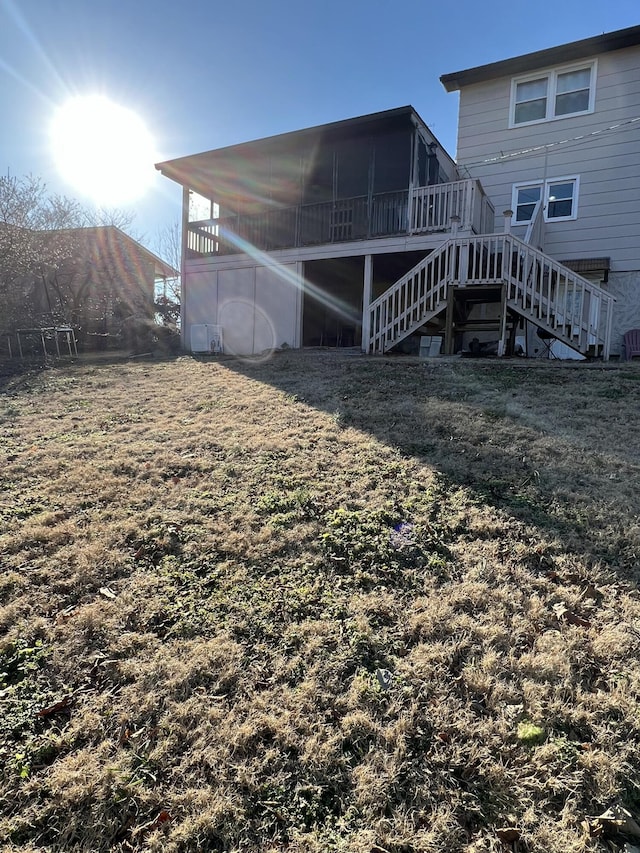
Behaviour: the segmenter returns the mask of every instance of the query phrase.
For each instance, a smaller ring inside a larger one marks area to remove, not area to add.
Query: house
[[[458,217],[460,233],[475,234],[493,232],[493,209],[476,179],[460,180],[457,167],[412,107],[404,107],[263,139],[157,164],[159,171],[183,186],[184,263],[182,300],[184,348],[191,349],[202,328],[222,327],[224,350],[231,353],[256,353],[286,344],[292,347],[321,345],[370,347],[369,305],[439,245],[452,230],[452,217]]]
[[[422,339],[435,336],[445,353],[494,351],[603,357],[620,352],[623,331],[640,323],[640,43],[640,26],[441,77],[446,90],[461,92],[457,162],[446,153],[413,108],[409,106],[160,163],[156,168],[183,187],[183,331],[185,348],[197,351],[221,346],[229,353],[254,354],[279,346],[357,345],[367,352],[416,351]]]
[[[10,324],[3,341],[12,353],[41,349],[49,338],[52,347],[58,348],[58,330],[72,329],[79,348],[87,350],[111,348],[136,348],[148,332],[154,316],[154,296],[158,282],[178,277],[179,272],[115,226],[98,226],[41,232],[37,233],[39,250],[36,254],[48,260],[37,273],[25,276],[22,282],[24,296],[20,313]]]
[[[620,353],[624,331],[640,326],[640,25],[440,77],[447,91],[460,93],[457,163],[462,175],[478,179],[495,207],[501,228],[503,211],[512,210],[511,233],[521,238],[534,231],[534,244],[591,283],[602,288],[617,301],[612,313],[611,352]]]

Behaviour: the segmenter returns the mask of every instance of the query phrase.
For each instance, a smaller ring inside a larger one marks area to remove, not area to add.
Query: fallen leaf
[[[69,716],[70,712],[70,707],[73,697],[71,696],[67,696],[52,705],[42,709],[37,712],[36,716],[43,718],[63,713]]]
[[[596,587],[592,584],[588,584],[581,592],[581,598],[586,599],[590,599],[599,602],[604,598],[604,594],[602,590]]]
[[[557,603],[553,605],[553,610],[557,618],[569,624],[586,628],[591,627],[591,622],[576,614],[568,608],[562,603]]]
[[[496,830],[496,835],[502,842],[506,844],[510,844],[520,839],[520,832],[518,829],[510,827],[504,827]]]
[[[111,600],[116,598],[116,594],[108,587],[102,587],[99,589],[99,593],[106,598]]]
[[[128,742],[132,736],[133,733],[133,729],[129,721],[125,719],[121,725],[118,740],[118,746],[121,746]]]

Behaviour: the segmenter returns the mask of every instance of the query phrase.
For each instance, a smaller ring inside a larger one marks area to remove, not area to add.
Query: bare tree
[[[179,328],[180,316],[181,286],[181,277],[177,277],[163,280],[163,290],[155,294],[155,303],[156,313],[162,325],[175,329]],[[159,230],[156,239],[156,254],[177,270],[181,270],[182,241],[179,221],[176,221]]]
[[[130,229],[134,215],[118,209],[91,211],[73,199],[57,194],[50,195],[44,182],[35,176],[20,177],[0,177],[0,331],[22,326],[39,326],[73,322],[82,304],[84,293],[73,274],[73,263],[82,248],[82,228],[112,225],[123,231]]]

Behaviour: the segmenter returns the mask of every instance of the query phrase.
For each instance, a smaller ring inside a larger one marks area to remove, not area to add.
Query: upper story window
[[[515,213],[514,224],[523,225],[531,222],[537,203],[542,202],[545,221],[550,222],[572,220],[577,218],[577,211],[579,180],[578,176],[567,177],[514,185],[513,190],[513,209]]]
[[[553,70],[537,76],[512,80],[510,124],[511,127],[593,112],[595,93],[596,65],[594,60],[586,65]]]

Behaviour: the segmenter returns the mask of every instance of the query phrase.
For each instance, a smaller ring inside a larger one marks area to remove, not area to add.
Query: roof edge
[[[360,124],[405,116],[419,115],[411,104],[390,109],[291,131],[229,145],[156,163],[155,168],[167,177],[173,177],[167,173],[171,168],[182,161],[186,161],[209,154],[221,154],[228,151],[237,151],[251,146],[277,142],[288,137],[309,135],[322,132],[329,132],[343,128],[354,127]]]
[[[466,86],[500,77],[521,74],[548,66],[567,63],[598,54],[622,49],[640,44],[640,24],[628,28],[522,55],[512,58],[443,75],[439,78],[447,92],[457,91]]]

